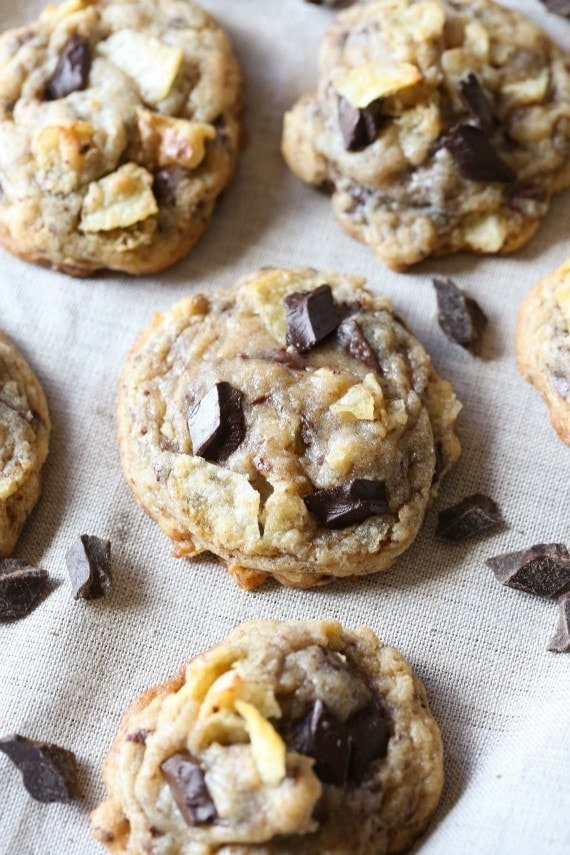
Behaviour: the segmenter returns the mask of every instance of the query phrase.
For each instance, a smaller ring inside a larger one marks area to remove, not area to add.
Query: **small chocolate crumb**
[[[130,733],[126,736],[126,741],[135,744],[146,745],[146,740],[149,734],[149,730],[145,728],[140,729],[140,730]]]
[[[17,734],[0,739],[0,751],[6,754],[22,773],[24,787],[33,798],[41,802],[68,802],[78,797],[78,774],[76,758],[73,752],[50,743],[31,740]]]
[[[245,436],[245,426],[242,403],[243,397],[242,392],[227,382],[223,381],[215,384],[190,412],[188,418],[188,425],[194,454],[216,463],[222,462],[239,447]]]
[[[308,714],[294,726],[292,737],[292,748],[300,753],[315,758],[314,772],[324,784],[342,784],[347,780],[352,743],[352,738],[346,727],[328,708],[321,699],[317,699]]]
[[[368,366],[379,374],[384,374],[375,352],[372,348],[365,336],[359,323],[353,318],[348,318],[341,323],[337,330],[337,338],[340,344],[347,353],[353,358]]]
[[[567,18],[570,18],[570,0],[541,0],[541,1],[548,11]]]
[[[76,599],[83,599],[88,600],[100,598],[109,593],[112,585],[110,563],[110,554],[111,546],[110,541],[91,535],[81,535],[66,554],[66,563],[72,586],[72,596]]]
[[[570,591],[558,598],[558,615],[554,633],[547,646],[547,650],[560,653],[565,652],[570,652]]]
[[[468,539],[484,531],[496,528],[504,524],[498,505],[490,498],[482,494],[476,493],[465,498],[458,503],[444,510],[439,513],[436,534],[438,539],[457,542]]]
[[[497,580],[502,584],[542,597],[555,598],[570,589],[570,556],[565,544],[554,543],[550,544],[536,544],[525,550],[507,553],[487,559],[486,563],[492,570]]]
[[[48,584],[48,574],[45,570],[36,568],[19,559],[10,558],[0,561],[0,621],[16,619],[27,616],[37,605]]]
[[[494,130],[498,127],[499,121],[493,112],[486,95],[483,91],[475,74],[471,73],[466,77],[458,82],[457,87],[460,98],[482,132],[489,136],[493,134]]]
[[[89,44],[88,40],[77,33],[73,33],[64,47],[53,74],[47,84],[45,94],[46,100],[56,100],[65,97],[71,93],[85,88],[89,74],[91,61]]]
[[[483,182],[513,183],[516,179],[516,174],[499,156],[483,131],[476,127],[469,125],[457,125],[449,130],[442,142],[450,153],[461,175],[466,179]]]
[[[300,354],[312,349],[337,328],[341,320],[340,310],[334,300],[330,286],[325,284],[313,290],[292,293],[284,298],[286,313],[286,345],[293,346]]]
[[[477,302],[460,290],[451,278],[443,279],[433,278],[433,283],[436,293],[438,308],[438,322],[445,335],[451,340],[473,353],[478,353],[483,332],[488,322],[487,317]]]
[[[304,1],[314,5],[318,5],[327,7],[332,8],[337,7],[345,7],[350,5],[356,1],[354,0],[306,0]]]
[[[354,108],[347,99],[341,96],[338,102],[338,119],[345,149],[352,152],[359,151],[369,146],[375,141],[382,126],[388,121],[389,117],[383,114],[383,99],[376,99],[364,108]]]
[[[356,479],[338,487],[317,490],[303,499],[308,510],[317,517],[322,524],[331,529],[336,529],[359,523],[374,515],[386,513],[388,509],[385,481],[366,479]]]
[[[166,759],[161,765],[161,769],[165,777],[175,801],[186,823],[191,826],[213,822],[217,817],[217,811],[206,785],[204,773],[198,761],[189,752],[179,752]]]
[[[352,748],[349,767],[349,776],[357,782],[361,781],[369,765],[372,761],[386,756],[390,732],[386,717],[376,704],[372,703],[350,717],[346,722],[346,726],[352,738]]]

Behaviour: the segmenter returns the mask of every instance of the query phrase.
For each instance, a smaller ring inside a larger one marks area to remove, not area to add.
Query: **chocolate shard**
[[[436,529],[437,539],[449,541],[462,541],[470,538],[484,531],[488,531],[504,524],[499,507],[491,498],[479,493],[477,493],[466,497],[458,503],[440,512]]]
[[[451,128],[443,139],[443,143],[450,153],[462,177],[470,180],[484,182],[513,183],[516,179],[516,174],[499,156],[483,131],[476,127],[464,124]]]
[[[322,524],[331,529],[338,529],[359,523],[374,515],[386,513],[388,509],[385,482],[371,479],[356,479],[346,484],[333,488],[317,490],[303,498],[308,510],[317,517]]]
[[[390,736],[390,729],[385,715],[377,704],[372,703],[349,718],[345,724],[352,738],[352,749],[349,766],[349,777],[357,782],[361,781],[364,776],[369,765],[373,760],[382,758],[386,756],[388,743]]]
[[[153,180],[152,191],[157,201],[166,206],[174,206],[176,203],[176,199],[178,187],[187,175],[187,171],[180,167],[173,166],[157,169],[153,174]]]
[[[284,298],[286,313],[286,342],[288,346],[293,346],[298,352],[303,353],[312,349],[337,328],[341,321],[341,314],[339,308],[335,302],[329,285],[324,284],[313,290],[293,293]]]
[[[8,756],[22,774],[24,787],[33,798],[41,802],[68,802],[78,797],[78,774],[76,758],[73,752],[50,743],[31,740],[17,734],[0,739],[0,750]]]
[[[314,772],[324,784],[342,784],[347,780],[352,744],[352,738],[346,727],[328,708],[322,700],[317,699],[308,714],[293,727],[291,746],[295,751],[315,758]]]
[[[549,651],[561,653],[562,652],[570,652],[570,591],[558,598],[558,615],[554,633],[549,642],[547,648]]]
[[[73,33],[64,47],[54,71],[46,86],[45,95],[46,100],[56,100],[65,97],[71,93],[85,88],[88,79],[91,63],[89,41],[77,33]]]
[[[487,98],[481,87],[475,74],[470,73],[467,77],[459,81],[457,85],[459,95],[463,103],[477,124],[480,130],[490,137],[499,125],[499,120],[495,115]]]
[[[433,278],[433,283],[436,293],[438,309],[438,322],[443,332],[449,339],[474,353],[478,352],[484,330],[488,323],[488,318],[477,302],[460,290],[451,278],[443,279]]]
[[[223,381],[215,384],[190,412],[188,418],[188,425],[194,454],[216,463],[222,462],[239,447],[245,436],[245,426],[242,403],[243,393],[228,382]]]
[[[570,0],[541,0],[541,1],[548,11],[567,18],[570,18]]]
[[[110,554],[111,546],[110,541],[91,535],[81,535],[68,551],[66,555],[66,561],[68,572],[72,586],[72,595],[74,599],[83,599],[88,600],[100,598],[106,595],[111,589],[112,584],[110,562]]]
[[[570,556],[565,544],[554,543],[550,544],[536,544],[525,550],[507,553],[487,559],[486,563],[492,570],[496,578],[502,584],[542,597],[555,598],[570,590]]]
[[[19,559],[8,558],[0,561],[0,621],[16,619],[27,616],[39,602],[48,585],[48,574],[45,570],[36,568]]]
[[[166,759],[161,765],[161,769],[165,777],[175,801],[186,823],[190,826],[201,824],[211,823],[217,819],[217,812],[207,787],[204,773],[198,761],[188,752],[179,752]]]
[[[383,99],[376,99],[364,108],[354,108],[346,98],[340,95],[338,103],[338,121],[345,149],[352,152],[363,150],[375,141],[383,125],[388,121],[389,117],[383,114]]]
[[[337,338],[341,346],[348,355],[369,367],[379,374],[384,374],[376,354],[366,338],[358,321],[353,318],[346,318],[339,326],[337,330]]]

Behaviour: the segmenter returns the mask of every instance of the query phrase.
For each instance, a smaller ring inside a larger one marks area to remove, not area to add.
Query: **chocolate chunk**
[[[295,725],[292,735],[292,748],[296,751],[314,758],[316,762],[314,768],[315,773],[322,782],[328,784],[342,784],[347,780],[352,743],[352,738],[346,727],[328,708],[321,699],[317,699],[309,713],[299,722]]]
[[[223,381],[214,385],[210,390],[190,412],[188,418],[188,425],[194,454],[214,462],[222,462],[239,447],[245,436],[245,425],[242,404],[243,395],[240,391],[227,382]]]
[[[217,811],[206,785],[204,773],[198,761],[189,752],[179,752],[166,759],[161,765],[161,769],[167,781],[174,799],[186,823],[191,826],[213,822],[217,817]]]
[[[341,96],[338,102],[338,119],[344,145],[347,151],[358,151],[367,147],[375,141],[382,126],[388,121],[389,117],[382,112],[383,106],[383,99],[374,100],[364,108],[356,108],[351,105],[348,100]]]
[[[176,195],[178,187],[187,174],[186,170],[179,167],[165,167],[155,171],[153,175],[153,180],[152,191],[157,201],[161,204],[171,206],[176,205]]]
[[[486,182],[511,183],[516,180],[516,174],[499,156],[482,130],[470,125],[459,125],[450,129],[442,142],[450,153],[460,173],[464,178],[475,181]]]
[[[305,504],[309,511],[317,517],[322,524],[331,529],[336,529],[359,523],[374,515],[386,513],[388,509],[386,494],[385,481],[366,479],[356,479],[346,484],[332,488],[318,490],[304,497]]]
[[[567,18],[570,18],[570,0],[541,0],[541,1],[548,11]]]
[[[564,544],[536,544],[525,550],[508,553],[487,559],[486,563],[492,570],[499,583],[540,596],[555,598],[570,589],[570,556]]]
[[[110,563],[110,541],[89,535],[81,535],[66,554],[66,563],[72,586],[72,596],[76,599],[83,599],[90,600],[105,596],[110,590],[112,585]]]
[[[438,308],[438,322],[442,330],[448,338],[468,350],[474,353],[478,352],[484,330],[488,322],[487,317],[476,301],[467,295],[450,279],[441,279],[433,278],[433,283],[436,293]]]
[[[462,101],[482,132],[490,136],[499,125],[499,121],[493,112],[486,95],[483,91],[475,74],[471,73],[466,78],[461,80],[457,85],[458,92]]]
[[[552,384],[559,395],[565,399],[570,399],[570,377],[558,372],[552,372],[550,375]]]
[[[341,316],[339,308],[335,302],[329,285],[323,285],[311,291],[295,292],[285,297],[284,302],[286,310],[286,343],[302,353],[306,352],[312,349],[337,328],[341,320]]]
[[[337,338],[342,347],[350,356],[364,364],[379,374],[383,372],[375,352],[370,345],[364,334],[360,325],[354,318],[348,318],[341,323],[337,330]]]
[[[554,633],[548,644],[547,650],[554,652],[570,652],[570,592],[561,596],[558,600],[558,615]]]
[[[77,33],[73,33],[68,40],[60,56],[54,72],[47,84],[45,94],[46,100],[56,100],[65,97],[71,93],[85,88],[89,74],[91,64],[89,42]]]
[[[386,756],[388,743],[390,736],[390,730],[385,716],[376,704],[371,704],[350,717],[346,722],[346,726],[352,738],[352,749],[349,766],[349,777],[358,782],[363,778],[367,768],[372,761]]]
[[[73,752],[50,743],[31,740],[16,734],[0,739],[0,751],[6,754],[22,773],[24,786],[30,795],[35,799],[42,802],[67,802],[78,797],[78,774],[76,758]]]
[[[0,621],[15,619],[27,616],[37,605],[48,584],[48,574],[45,570],[36,568],[19,559],[8,558],[0,561]]]
[[[465,498],[455,505],[444,510],[439,513],[436,534],[438,539],[450,541],[461,541],[472,537],[484,531],[499,527],[504,523],[498,506],[493,500],[482,494],[476,493]]]

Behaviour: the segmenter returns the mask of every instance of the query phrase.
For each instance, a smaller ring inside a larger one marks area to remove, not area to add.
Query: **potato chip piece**
[[[538,75],[519,81],[505,84],[503,88],[503,93],[507,95],[516,105],[524,105],[536,103],[540,103],[546,98],[550,80],[549,69],[545,68]]]
[[[80,174],[85,164],[85,156],[93,144],[96,131],[90,123],[82,121],[72,121],[59,125],[44,126],[33,139],[31,145],[37,167],[38,179],[42,186],[54,192],[70,193],[80,185]]]
[[[204,158],[206,140],[215,138],[216,130],[212,124],[175,118],[138,108],[137,117],[140,151],[136,159],[152,168],[174,166],[180,166],[190,170],[196,168]]]
[[[330,406],[331,411],[336,414],[349,414],[360,420],[373,420],[384,415],[383,405],[383,394],[382,389],[375,377],[372,373],[368,373],[364,378],[362,383],[355,384],[335,403]]]
[[[466,241],[469,246],[473,249],[488,253],[496,252],[501,249],[505,241],[507,234],[507,228],[502,218],[494,214],[483,214],[473,213],[466,216],[463,222],[463,228]]]
[[[158,212],[156,200],[152,192],[153,177],[150,172],[134,163],[127,163],[114,172],[95,182],[90,183],[82,206],[80,228],[84,232],[108,231],[117,228],[125,228],[143,220]]]
[[[170,47],[157,39],[129,29],[124,29],[114,33],[107,39],[96,46],[97,53],[105,57],[135,81],[145,102],[154,106],[168,95],[183,61],[183,51],[179,48]]]
[[[295,292],[313,290],[324,283],[322,277],[317,274],[313,277],[306,275],[301,278],[295,271],[278,269],[265,272],[248,283],[247,290],[253,309],[261,318],[267,329],[276,341],[285,346],[286,324],[285,307],[283,301],[284,297]]]
[[[271,787],[277,787],[284,779],[286,775],[286,747],[284,742],[273,726],[269,722],[252,704],[237,699],[234,706],[243,718],[250,738],[252,755],[261,778],[264,784]]]
[[[393,61],[384,63],[374,62],[354,67],[336,77],[334,84],[336,91],[348,101],[354,108],[361,109],[366,107],[379,98],[384,98],[392,95],[419,82],[423,78],[418,68],[410,63]]]

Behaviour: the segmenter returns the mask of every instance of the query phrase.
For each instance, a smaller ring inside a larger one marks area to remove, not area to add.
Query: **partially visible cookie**
[[[528,242],[548,208],[552,194],[570,184],[570,68],[567,56],[540,30],[517,13],[485,0],[368,0],[339,13],[321,47],[317,88],[303,97],[285,117],[282,149],[289,167],[302,181],[331,188],[334,211],[349,234],[367,243],[388,266],[399,271],[425,258],[470,250],[480,253],[508,253]]]
[[[0,243],[20,257],[78,276],[105,268],[139,274],[161,270],[187,254],[206,227],[218,196],[233,174],[237,160],[240,129],[241,77],[228,37],[208,13],[186,0],[69,0],[47,7],[36,22],[2,34],[0,44]]]
[[[557,270],[539,281],[529,293],[522,304],[519,313],[516,334],[517,358],[520,371],[527,380],[533,384],[548,406],[552,423],[561,438],[570,446],[570,259]]]
[[[50,430],[50,422],[46,399],[38,380],[20,353],[4,334],[0,331],[0,559],[11,555],[26,519],[38,500],[41,492],[41,468],[47,456]]]
[[[453,428],[460,407],[449,383],[438,377],[425,350],[392,311],[389,301],[366,290],[362,278],[312,270],[265,269],[241,280],[233,289],[194,294],[154,320],[132,348],[121,377],[118,405],[118,431],[123,471],[139,503],[172,539],[178,556],[210,551],[219,556],[241,585],[251,589],[270,575],[288,586],[307,587],[337,578],[384,571],[410,546],[420,527],[430,496],[461,450]]]
[[[424,829],[437,805],[443,781],[441,736],[428,707],[425,689],[399,652],[382,644],[370,629],[345,630],[335,621],[290,622],[254,621],[240,625],[225,641],[189,662],[176,677],[142,695],[127,712],[103,767],[108,797],[91,815],[95,837],[117,855],[147,852],[237,855],[379,855],[404,851]]]

